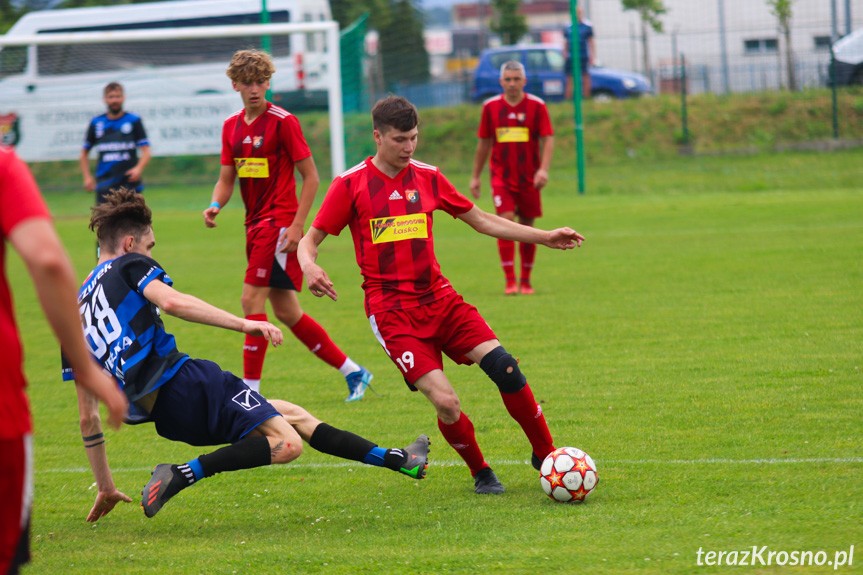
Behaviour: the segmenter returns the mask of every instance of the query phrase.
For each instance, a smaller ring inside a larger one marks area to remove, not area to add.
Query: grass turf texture
[[[19,323],[24,333],[35,429],[36,491],[32,529],[34,561],[23,573],[374,573],[404,570],[432,573],[523,573],[574,562],[590,572],[724,572],[728,567],[697,567],[696,551],[742,550],[766,544],[772,551],[838,551],[856,545],[854,572],[863,560],[863,454],[860,449],[863,318],[863,194],[849,182],[862,181],[863,151],[827,155],[792,154],[737,158],[680,159],[635,170],[593,169],[590,181],[600,193],[573,195],[574,174],[557,171],[544,197],[543,227],[571,225],[588,237],[582,249],[565,253],[539,248],[534,277],[536,296],[505,297],[494,241],[441,214],[436,219],[436,244],[443,271],[468,301],[476,305],[520,363],[544,410],[558,445],[582,447],[598,461],[600,483],[586,505],[563,505],[546,498],[528,461],[529,445],[506,412],[493,385],[478,368],[446,365],[486,456],[508,490],[500,497],[477,497],[467,470],[439,434],[431,408],[421,396],[409,393],[368,329],[349,234],[326,240],[319,258],[340,291],[339,303],[301,295],[302,306],[328,329],[338,345],[376,374],[373,393],[357,404],[343,404],[347,389],[338,373],[315,358],[288,334],[286,345],[268,353],[263,385],[264,395],[296,401],[330,424],[360,433],[385,446],[404,446],[423,432],[434,442],[429,477],[420,483],[385,470],[347,463],[307,449],[295,464],[222,474],[182,492],[150,521],[139,508],[140,491],[156,463],[185,461],[205,451],[162,439],[147,425],[105,433],[117,487],[137,500],[91,525],[83,521],[96,496],[78,431],[75,392],[59,378],[58,352],[17,257],[9,261]],[[195,189],[154,188],[146,193],[155,212],[156,258],[169,272],[177,287],[238,314],[243,262],[242,214],[235,201],[221,214],[217,230],[205,230],[199,214],[210,198],[210,185]],[[183,351],[240,372],[242,335],[166,318]],[[93,264],[93,241],[83,215],[90,195],[50,194],[57,225],[82,277]],[[773,565],[756,571],[781,574],[789,568]],[[452,180],[465,191],[469,177],[457,174]],[[808,573],[833,571],[828,565],[799,569]],[[479,205],[490,210],[487,193]]]

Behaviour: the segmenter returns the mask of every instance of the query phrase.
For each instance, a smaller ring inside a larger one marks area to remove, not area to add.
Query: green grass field
[[[495,242],[442,215],[436,219],[437,252],[445,274],[470,303],[475,304],[519,362],[542,405],[557,444],[582,447],[597,460],[601,483],[585,505],[563,505],[546,498],[529,463],[529,445],[503,407],[494,386],[477,367],[446,367],[486,456],[508,489],[502,497],[475,496],[468,470],[439,434],[431,407],[419,394],[410,394],[368,328],[349,234],[325,242],[320,259],[341,292],[338,303],[302,295],[304,309],[326,327],[343,350],[375,372],[374,393],[349,406],[343,379],[292,339],[267,357],[263,394],[295,401],[333,425],[352,430],[387,446],[400,446],[427,432],[434,445],[428,479],[418,482],[385,470],[343,462],[308,449],[295,464],[217,475],[179,495],[149,521],[136,503],[155,463],[188,461],[203,450],[161,440],[150,425],[106,432],[117,487],[135,499],[93,525],[84,521],[96,494],[77,426],[75,392],[60,381],[58,352],[18,259],[9,265],[26,352],[36,431],[36,496],[32,530],[34,559],[24,574],[156,573],[531,573],[546,569],[591,573],[833,572],[833,566],[699,567],[697,551],[824,551],[827,560],[855,545],[854,565],[839,572],[859,572],[863,563],[863,393],[863,192],[863,151],[828,155],[792,154],[743,158],[679,159],[660,164],[594,170],[588,179],[599,193],[573,194],[574,174],[557,171],[545,196],[544,228],[570,224],[588,238],[581,249],[568,252],[538,251],[534,297],[505,298]],[[198,188],[153,188],[146,194],[155,211],[156,259],[170,272],[176,287],[237,313],[244,265],[242,215],[236,200],[223,212],[217,230],[205,230],[199,212],[209,203],[211,181]],[[183,351],[240,372],[242,335],[166,319]],[[94,239],[85,226],[89,194],[48,196],[60,231],[82,277],[92,267]],[[451,178],[466,191],[467,175]]]

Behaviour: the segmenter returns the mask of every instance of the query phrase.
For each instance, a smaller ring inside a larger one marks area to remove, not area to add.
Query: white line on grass
[[[863,463],[863,457],[851,457],[847,458],[782,458],[760,459],[744,459],[740,460],[724,458],[711,458],[687,460],[643,459],[637,460],[595,460],[600,465],[687,465],[742,464],[746,465],[757,464],[796,464],[819,463]],[[326,463],[289,463],[284,468],[312,468],[368,467],[362,463],[345,461]],[[36,473],[89,473],[91,469],[82,467],[39,470]],[[530,465],[529,460],[493,460],[489,463],[496,466]],[[461,460],[449,460],[429,462],[431,466],[465,466]],[[138,467],[134,468],[116,468],[111,471],[117,473],[151,471],[154,467]],[[270,469],[282,468],[282,466],[271,466]]]

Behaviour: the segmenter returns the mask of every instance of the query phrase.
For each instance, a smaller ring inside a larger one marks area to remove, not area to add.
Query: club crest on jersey
[[[410,203],[415,203],[419,201],[419,194],[417,190],[406,190],[405,195],[407,199]]]
[[[254,149],[257,149],[261,147],[263,143],[263,137],[264,136],[260,135],[258,136],[254,136],[252,143]]]
[[[414,239],[419,238],[423,239],[428,238],[428,225],[426,213],[424,213],[370,219],[372,240],[372,244],[386,243],[410,239]]]
[[[518,113],[517,116],[517,120],[520,122],[524,122],[526,118],[526,113]]]

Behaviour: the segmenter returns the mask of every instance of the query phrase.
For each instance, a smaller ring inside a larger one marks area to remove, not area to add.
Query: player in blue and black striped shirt
[[[158,464],[141,496],[146,517],[153,517],[172,496],[201,479],[222,472],[290,462],[301,455],[303,439],[316,450],[339,457],[395,470],[420,480],[426,473],[429,439],[424,434],[404,449],[384,449],[364,438],[321,422],[301,407],[282,400],[268,400],[231,373],[210,361],[191,358],[178,350],[173,336],[164,330],[161,312],[189,321],[263,337],[274,345],[282,344],[283,332],[270,323],[241,318],[173,288],[171,279],[150,254],[155,243],[150,210],[141,194],[121,188],[106,196],[106,203],[94,208],[89,227],[96,231],[101,251],[100,260],[79,291],[78,304],[86,340],[92,355],[116,380],[132,403],[130,422],[152,421],[161,437],[198,446],[230,444],[180,465]],[[98,494],[87,521],[95,521],[112,510],[117,502],[132,500],[115,487],[107,459],[97,401],[86,389],[77,385],[81,426],[89,462],[97,482]],[[64,369],[64,379],[73,379],[74,374]]]
[[[88,127],[79,160],[84,182],[85,190],[96,192],[96,204],[101,204],[112,188],[125,187],[141,193],[144,189],[142,174],[151,157],[150,146],[141,118],[123,109],[124,99],[123,86],[113,81],[104,88],[104,101],[108,112],[92,119]],[[94,148],[98,152],[98,161],[95,180],[91,173],[89,163],[89,151]]]

